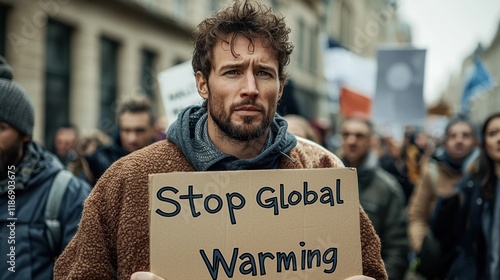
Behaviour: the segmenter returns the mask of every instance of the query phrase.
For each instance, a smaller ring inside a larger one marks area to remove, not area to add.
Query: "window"
[[[6,31],[7,19],[7,7],[2,5],[0,5],[0,55],[5,56],[6,35],[7,29]]]
[[[118,44],[117,42],[105,37],[101,37],[100,48],[100,102],[99,106],[100,110],[100,115],[99,128],[109,134],[111,134],[115,128],[116,124],[115,113],[115,109],[117,96],[118,82]]]
[[[140,85],[144,93],[154,102],[156,98],[155,97],[155,89],[157,88],[158,84],[156,80],[155,60],[157,55],[153,52],[148,50],[142,50],[141,57],[142,68],[141,69]]]
[[[71,38],[72,28],[62,23],[49,19],[47,24],[46,39],[45,64],[45,139],[45,144],[49,149],[53,149],[54,138],[57,128],[62,125],[70,123],[70,93],[71,71]]]

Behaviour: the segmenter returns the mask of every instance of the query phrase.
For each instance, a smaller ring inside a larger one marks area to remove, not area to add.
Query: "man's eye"
[[[256,74],[259,76],[271,76],[270,73],[264,71],[260,71]]]
[[[232,75],[236,75],[237,73],[237,71],[235,70],[230,70],[228,71],[224,74]]]

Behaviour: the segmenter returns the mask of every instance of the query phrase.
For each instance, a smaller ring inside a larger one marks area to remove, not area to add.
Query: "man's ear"
[[[202,71],[197,71],[195,75],[196,79],[196,82],[197,90],[200,96],[204,99],[208,99],[208,92],[209,94],[208,87],[208,81],[201,72]]]
[[[286,81],[287,80],[282,80],[284,81],[280,81],[279,92],[278,97],[278,101],[281,100],[281,99],[283,92]]]

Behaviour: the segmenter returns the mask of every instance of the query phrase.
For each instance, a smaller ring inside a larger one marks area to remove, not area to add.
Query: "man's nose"
[[[137,132],[132,131],[128,133],[127,138],[127,139],[129,143],[133,143],[136,142],[137,138]]]
[[[247,95],[251,97],[258,95],[259,93],[255,76],[252,72],[249,71],[249,72],[245,74],[244,79],[244,83],[241,94],[243,95]]]
[[[345,139],[346,143],[351,144],[356,143],[357,138],[355,134],[348,134],[348,135]]]

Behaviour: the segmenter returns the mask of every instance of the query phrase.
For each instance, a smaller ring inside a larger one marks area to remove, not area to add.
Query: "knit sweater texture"
[[[149,271],[150,266],[149,257],[149,245],[148,174],[195,171],[179,148],[168,139],[153,144],[118,160],[102,176],[86,201],[79,230],[56,263],[54,271],[54,279],[130,279],[130,275],[137,271]],[[334,155],[317,144],[299,138],[296,145],[287,156],[282,156],[279,168],[285,169],[343,167],[342,162]],[[363,274],[378,279],[388,279],[380,252],[380,241],[372,225],[364,211],[360,208],[360,221]]]

